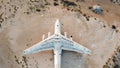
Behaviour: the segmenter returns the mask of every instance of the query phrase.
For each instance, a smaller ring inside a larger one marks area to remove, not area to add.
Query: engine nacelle
[[[72,36],[71,38],[70,36],[70,40],[73,40]]]
[[[42,40],[46,39],[45,38],[45,35],[43,33]]]
[[[49,31],[48,33],[48,37],[50,37],[51,33]]]

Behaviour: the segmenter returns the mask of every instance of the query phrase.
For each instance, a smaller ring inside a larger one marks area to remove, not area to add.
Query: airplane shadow
[[[73,52],[71,51],[67,51],[63,50],[62,52],[61,61],[61,68],[87,68],[86,61],[82,54],[80,53]]]

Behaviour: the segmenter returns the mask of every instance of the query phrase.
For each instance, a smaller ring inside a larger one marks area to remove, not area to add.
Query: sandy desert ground
[[[54,68],[54,60],[53,51],[46,51],[26,56],[23,56],[23,50],[27,48],[42,40],[42,35],[45,34],[47,39],[47,33],[49,32],[54,33],[54,24],[57,18],[58,19],[59,19],[62,25],[62,33],[64,36],[64,32],[67,32],[67,37],[68,37],[72,36],[74,41],[75,41],[84,46],[88,48],[92,51],[92,55],[81,54],[74,52],[67,51],[63,51],[62,58],[62,68],[120,68],[120,48],[117,47],[120,47],[120,5],[114,3],[109,0],[67,0],[67,1],[75,3],[77,5],[64,6],[67,4],[62,3],[63,0],[0,0],[0,68]],[[96,5],[96,4],[100,4],[102,6],[103,10],[103,14],[96,14],[89,9],[87,9],[91,6]],[[116,60],[112,60],[115,56]]]

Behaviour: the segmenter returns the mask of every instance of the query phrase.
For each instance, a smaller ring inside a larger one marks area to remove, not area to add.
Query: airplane
[[[55,30],[53,35],[51,37],[49,32],[48,34],[48,38],[44,39],[45,37],[45,35],[43,35],[43,40],[40,42],[39,42],[33,46],[25,50],[24,50],[23,54],[26,55],[27,55],[31,54],[36,53],[47,50],[53,50],[54,52],[54,64],[55,68],[61,68],[61,58],[62,50],[74,51],[75,52],[89,54],[90,55],[91,54],[91,50],[90,50],[87,48],[81,45],[76,42],[73,41],[71,37],[70,39],[68,38],[67,37],[67,33],[65,32],[63,36],[61,33],[61,26],[59,20],[60,19],[57,19],[55,25]]]

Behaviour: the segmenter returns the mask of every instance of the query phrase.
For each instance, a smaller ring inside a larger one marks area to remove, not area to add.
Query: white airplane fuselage
[[[61,56],[62,52],[61,45],[59,43],[55,45],[54,54],[54,64],[55,66],[53,67],[57,68],[61,68]]]
[[[59,43],[57,43],[55,44],[54,55],[54,62],[55,68],[61,68],[61,57],[62,51],[61,46],[59,42],[61,41],[57,40],[55,41]],[[55,24],[55,34],[56,36],[60,34],[61,34],[61,26],[58,20],[57,20]]]
[[[54,30],[55,34],[61,34],[61,26],[59,20],[57,20],[55,24],[55,32]]]

